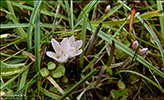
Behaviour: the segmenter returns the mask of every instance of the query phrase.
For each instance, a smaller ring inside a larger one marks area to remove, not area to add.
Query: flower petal
[[[67,55],[63,55],[58,58],[57,54],[53,53],[55,52],[48,51],[46,52],[47,56],[50,56],[48,57],[52,58],[57,61],[59,62],[63,62],[62,63],[67,61],[68,59],[68,55],[66,54]]]
[[[54,52],[48,51],[47,50],[46,55],[50,57],[50,58],[54,58],[53,59],[57,57],[57,56]]]
[[[132,49],[137,50],[137,49],[139,45],[138,41],[134,41],[136,42],[133,42],[132,47]]]
[[[142,55],[146,54],[146,53],[148,49],[149,48],[142,48],[144,49],[140,49],[138,53],[142,56]]]
[[[83,42],[82,40],[77,40],[74,44],[73,46],[77,49],[75,50],[77,50],[82,46]]]
[[[76,52],[76,56],[81,54],[82,53],[82,49],[81,49]]]
[[[61,43],[61,47],[63,51],[67,51],[69,48],[70,47],[68,38],[64,38]]]
[[[54,39],[52,39],[51,42],[52,46],[56,53],[58,53],[61,49],[61,47],[59,43]]]
[[[69,39],[69,42],[71,46],[74,44],[75,40],[75,38],[73,34]]]
[[[70,56],[68,57],[74,57],[80,55],[82,53],[82,49],[79,50],[75,51],[77,52],[70,52]]]
[[[68,55],[64,55],[62,56],[58,59],[56,60],[59,62],[63,62],[61,63],[66,62],[67,62],[67,61],[69,57]]]

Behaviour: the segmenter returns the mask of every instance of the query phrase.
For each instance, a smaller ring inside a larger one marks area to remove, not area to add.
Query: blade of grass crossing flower
[[[13,9],[13,6],[11,5],[11,2],[7,0],[5,1],[7,2],[7,6],[8,6],[9,11],[12,13],[13,16],[13,18],[10,17],[14,23],[14,24],[18,24],[19,22],[17,20],[16,16],[15,16],[15,13]],[[16,28],[17,32],[19,36],[24,37],[26,38],[27,37],[27,35],[23,29],[23,28]],[[15,18],[13,19],[13,18]],[[15,19],[15,20],[14,20]]]
[[[164,89],[162,88],[156,83],[147,77],[137,72],[129,70],[123,70],[119,71],[115,74],[118,74],[122,72],[127,72],[135,74],[139,76],[140,76],[145,79],[151,83],[164,93]]]
[[[74,34],[74,26],[73,13],[73,0],[70,1],[71,9],[71,13],[70,11],[71,15],[71,25],[72,31]]]
[[[97,69],[92,70],[89,74],[85,75],[87,76],[85,77],[76,84],[70,89],[67,91],[66,92],[66,93],[62,95],[59,99],[60,100],[62,100],[66,97],[72,92],[74,91],[80,86],[84,83],[86,83],[84,82],[88,80],[100,70]]]
[[[159,18],[160,22],[161,30],[163,40],[162,41],[164,44],[164,17],[163,16],[160,16]],[[157,4],[158,11],[159,10],[163,10],[162,0],[156,0]],[[160,13],[163,15],[164,13],[162,12]]]
[[[71,17],[70,12],[70,8],[67,0],[64,0],[66,7],[68,18],[69,25],[71,28],[71,18],[70,15]]]
[[[36,1],[36,5],[35,3],[34,9],[31,15],[30,20],[30,21],[33,25],[36,18],[37,11],[38,11],[40,6],[42,2],[42,0]],[[30,23],[29,26],[29,27],[27,31],[27,36],[28,34],[27,39],[27,43],[28,49],[31,49],[32,47],[32,33],[33,27]]]
[[[81,48],[83,51],[80,56],[80,70],[83,69],[84,57],[84,52],[85,54],[84,50],[85,44],[86,30],[87,18],[88,17],[84,15],[84,17],[82,29],[81,39],[83,42],[83,44]]]
[[[39,10],[37,10],[37,12],[35,13],[37,13],[36,17],[35,28],[35,68],[37,72],[40,70],[40,63],[41,59],[39,50],[40,42],[40,17]],[[37,2],[38,1],[34,0],[35,6],[37,6]]]

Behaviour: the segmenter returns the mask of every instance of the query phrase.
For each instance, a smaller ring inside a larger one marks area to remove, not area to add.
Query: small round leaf
[[[49,62],[48,65],[48,69],[51,70],[55,69],[56,68],[56,64],[52,62]]]
[[[54,72],[53,70],[53,75],[51,75],[55,78],[60,78],[62,76],[62,72],[59,70],[55,70]]]
[[[124,83],[120,80],[119,79],[118,84],[119,89],[125,89],[126,88]]]
[[[49,73],[48,69],[44,68],[42,68],[40,72],[43,77],[46,77],[50,74]]]

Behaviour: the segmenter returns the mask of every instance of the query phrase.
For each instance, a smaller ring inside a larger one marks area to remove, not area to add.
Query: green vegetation
[[[59,100],[91,100],[123,100],[144,99],[161,100],[164,96],[164,25],[164,1],[156,0],[146,0],[142,2],[138,0],[127,1],[115,0],[95,0],[91,1],[57,0],[58,1],[50,0],[2,0],[0,4],[1,21],[0,50],[0,64],[0,85],[1,99],[8,100],[12,99],[23,100],[39,99],[46,100],[52,99]],[[136,42],[135,47],[131,48],[135,40]],[[47,55],[46,51],[49,51],[49,55]],[[108,10],[104,9],[108,6]],[[81,54],[80,50],[84,51]]]

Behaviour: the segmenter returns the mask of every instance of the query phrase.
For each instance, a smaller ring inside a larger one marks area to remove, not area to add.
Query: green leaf
[[[26,66],[24,65],[26,64],[23,63],[19,64],[11,64],[13,65],[7,64],[7,65],[2,67],[1,70],[1,75],[4,76],[9,76],[22,72]]]
[[[61,72],[64,77],[65,73],[65,68],[63,63],[59,63],[57,69],[55,69],[61,71]]]
[[[118,94],[119,96],[119,92],[113,89],[111,92],[111,94],[113,98],[117,97]]]
[[[117,95],[116,96],[116,97],[112,99],[114,100],[120,97],[125,95],[129,90],[127,89],[125,90],[124,90]]]
[[[105,96],[103,100],[110,100],[110,99],[106,97]]]
[[[49,74],[49,72],[47,68],[42,68],[40,72],[40,73],[43,77],[47,77]]]
[[[36,17],[35,24],[35,33],[34,38],[35,36],[34,40],[35,38],[35,68],[36,72],[40,71],[40,66],[41,68],[40,62],[41,64],[41,58],[39,50],[40,42],[40,37],[41,39],[40,32],[41,34],[40,29],[40,15],[39,10],[37,10],[36,11],[36,12],[35,11],[36,6],[39,6],[38,8],[39,9],[39,7],[40,7],[38,3],[37,0],[36,1],[34,0],[34,11],[36,13]],[[34,16],[31,18],[35,18]]]
[[[29,27],[29,23],[21,23],[19,24],[0,24],[1,28],[3,29],[8,28],[12,28],[25,27]],[[45,27],[55,28],[53,27],[64,29],[64,27],[60,25],[56,25],[54,26],[53,24],[41,23],[40,22],[40,26]],[[1,38],[2,38],[2,37],[1,36]]]
[[[48,69],[51,70],[55,69],[56,68],[56,64],[52,62],[49,62],[48,65]]]
[[[126,88],[124,83],[120,80],[119,79],[118,84],[119,89],[125,89]]]
[[[64,64],[60,63],[55,71],[53,71],[53,77],[56,78],[60,78],[60,77],[65,75],[65,69]]]
[[[55,70],[54,72],[53,70],[53,75],[51,75],[55,78],[60,78],[62,76],[62,72],[59,70]]]
[[[127,98],[123,97],[119,100],[127,100]]]

